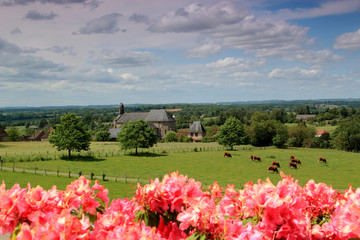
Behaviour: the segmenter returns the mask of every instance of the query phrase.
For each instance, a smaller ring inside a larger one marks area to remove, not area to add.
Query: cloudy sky
[[[35,0],[0,0],[0,107],[13,106],[48,106],[146,103],[209,103],[231,101],[315,99],[332,98],[360,98],[360,0],[228,0]]]

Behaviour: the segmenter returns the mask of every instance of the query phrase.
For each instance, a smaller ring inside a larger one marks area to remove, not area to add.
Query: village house
[[[131,121],[141,120],[140,119],[148,122],[150,127],[152,127],[157,135],[159,140],[163,139],[168,131],[172,131],[176,132],[176,126],[175,121],[171,114],[164,109],[153,109],[148,112],[139,112],[125,113],[124,105],[121,103],[119,107],[119,112],[118,116],[114,119],[113,124],[113,129],[119,129],[122,125]],[[113,130],[108,131],[111,133],[117,132]]]
[[[324,134],[330,134],[328,131],[324,130],[316,130],[316,134],[315,137],[320,137]]]
[[[6,131],[0,126],[0,142],[3,142],[8,141],[8,135]]]
[[[188,133],[188,137],[191,137],[195,142],[199,142],[203,139],[202,138],[206,136],[206,131],[204,127],[203,126],[200,121],[194,121],[190,126]]]

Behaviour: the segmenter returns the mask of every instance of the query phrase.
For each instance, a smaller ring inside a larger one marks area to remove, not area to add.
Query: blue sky
[[[322,99],[327,98],[360,98],[360,0],[293,1],[279,0],[233,0],[229,1],[201,0],[60,0],[0,0],[0,107],[17,106],[45,106],[123,104],[140,103],[149,104],[172,103],[208,103],[232,101]]]

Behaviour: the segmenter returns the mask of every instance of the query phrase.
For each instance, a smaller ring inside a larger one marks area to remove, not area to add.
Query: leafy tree
[[[288,127],[283,124],[278,123],[277,125],[276,123],[276,133],[272,140],[274,145],[279,148],[283,147],[288,140],[289,136]]]
[[[43,118],[44,119],[41,119],[39,124],[39,128],[42,129],[48,124],[48,121],[47,120]]]
[[[328,133],[323,133],[320,137],[316,137],[314,142],[315,146],[315,147],[322,148],[330,148],[331,146],[331,144],[330,139],[331,141],[330,134]]]
[[[191,140],[192,139],[188,137],[183,134],[180,134],[178,141],[181,142],[190,142]]]
[[[67,113],[61,117],[61,123],[56,126],[56,128],[49,137],[49,141],[53,146],[57,148],[58,151],[63,150],[68,150],[69,157],[71,157],[71,151],[76,151],[80,152],[82,150],[89,150],[91,138],[90,134],[85,131],[83,122],[73,113]]]
[[[268,146],[272,145],[272,140],[273,138],[276,134],[276,121],[274,120],[265,120],[267,121],[253,122],[252,121],[252,125],[248,128],[248,133],[250,136],[251,140],[251,144],[255,146]]]
[[[165,142],[176,142],[177,140],[177,133],[174,132],[174,131],[171,131],[167,132],[167,133],[165,137]]]
[[[226,121],[219,129],[218,134],[217,132],[216,137],[218,140],[219,144],[224,145],[222,146],[228,147],[232,150],[234,145],[248,144],[250,139],[249,140],[249,136],[246,133],[243,125],[240,120],[239,120],[234,117],[229,117]]]
[[[299,123],[297,126],[289,128],[289,140],[288,142],[290,146],[298,147],[309,146],[310,146],[312,142],[316,132],[314,128],[308,127],[303,123]]]
[[[333,137],[334,139],[333,143],[335,148],[338,149],[349,151],[354,151],[359,152],[360,150],[360,118],[358,117],[351,117],[353,118],[348,118],[344,120],[340,121],[338,126],[335,130]]]
[[[123,149],[128,149],[135,148],[135,154],[139,153],[137,152],[138,148],[147,148],[151,147],[155,144],[157,140],[157,136],[154,131],[148,124],[149,123],[143,120],[138,120],[136,121],[131,121],[125,124],[121,127],[121,131],[118,135],[117,140],[118,141],[120,142]]]
[[[110,141],[110,135],[108,131],[100,131],[96,133],[95,137],[95,141]]]
[[[12,127],[7,130],[8,138],[9,141],[19,141],[20,134],[18,129],[16,127]]]

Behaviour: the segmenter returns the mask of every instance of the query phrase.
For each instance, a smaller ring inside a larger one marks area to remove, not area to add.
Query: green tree
[[[240,120],[239,120],[234,117],[229,117],[226,121],[219,129],[218,134],[217,132],[216,137],[218,140],[219,144],[224,145],[222,146],[228,147],[232,150],[234,145],[248,144],[250,139],[249,140],[249,136],[246,133],[243,125]]]
[[[149,123],[143,120],[138,120],[136,121],[131,121],[125,124],[121,127],[121,131],[118,135],[117,140],[118,141],[120,142],[123,149],[128,149],[135,148],[135,154],[139,153],[138,152],[138,148],[147,148],[151,147],[155,144],[157,140],[157,136],[154,131],[148,124]]]
[[[274,145],[279,148],[283,147],[288,140],[289,136],[288,128],[286,125],[279,123],[277,124],[276,125],[276,133],[272,140]]]
[[[8,131],[7,129],[8,136],[8,140],[11,141],[19,141],[20,134],[18,129],[15,127],[11,127],[11,129],[10,127]]]
[[[339,149],[349,151],[354,151],[359,152],[360,150],[360,118],[356,116],[354,117],[345,119],[339,122],[338,126],[335,130],[333,136],[334,139],[333,144],[336,149]]]
[[[48,124],[48,121],[47,120],[43,118],[44,119],[41,119],[39,124],[39,128],[42,129]]]
[[[80,152],[82,150],[89,150],[91,138],[90,134],[85,131],[83,122],[73,113],[67,113],[61,117],[61,123],[56,126],[56,128],[49,137],[49,141],[53,146],[57,148],[58,151],[63,150],[68,150],[69,157],[71,157],[71,151],[76,151]]]
[[[95,141],[110,141],[110,135],[108,131],[100,131],[96,133],[95,136]]]
[[[165,142],[177,142],[177,133],[173,131],[168,131],[165,137]]]
[[[304,123],[299,123],[298,125],[293,127],[289,128],[289,140],[288,142],[290,146],[299,147],[309,146],[311,145],[316,133],[315,129],[311,127],[307,127]]]

